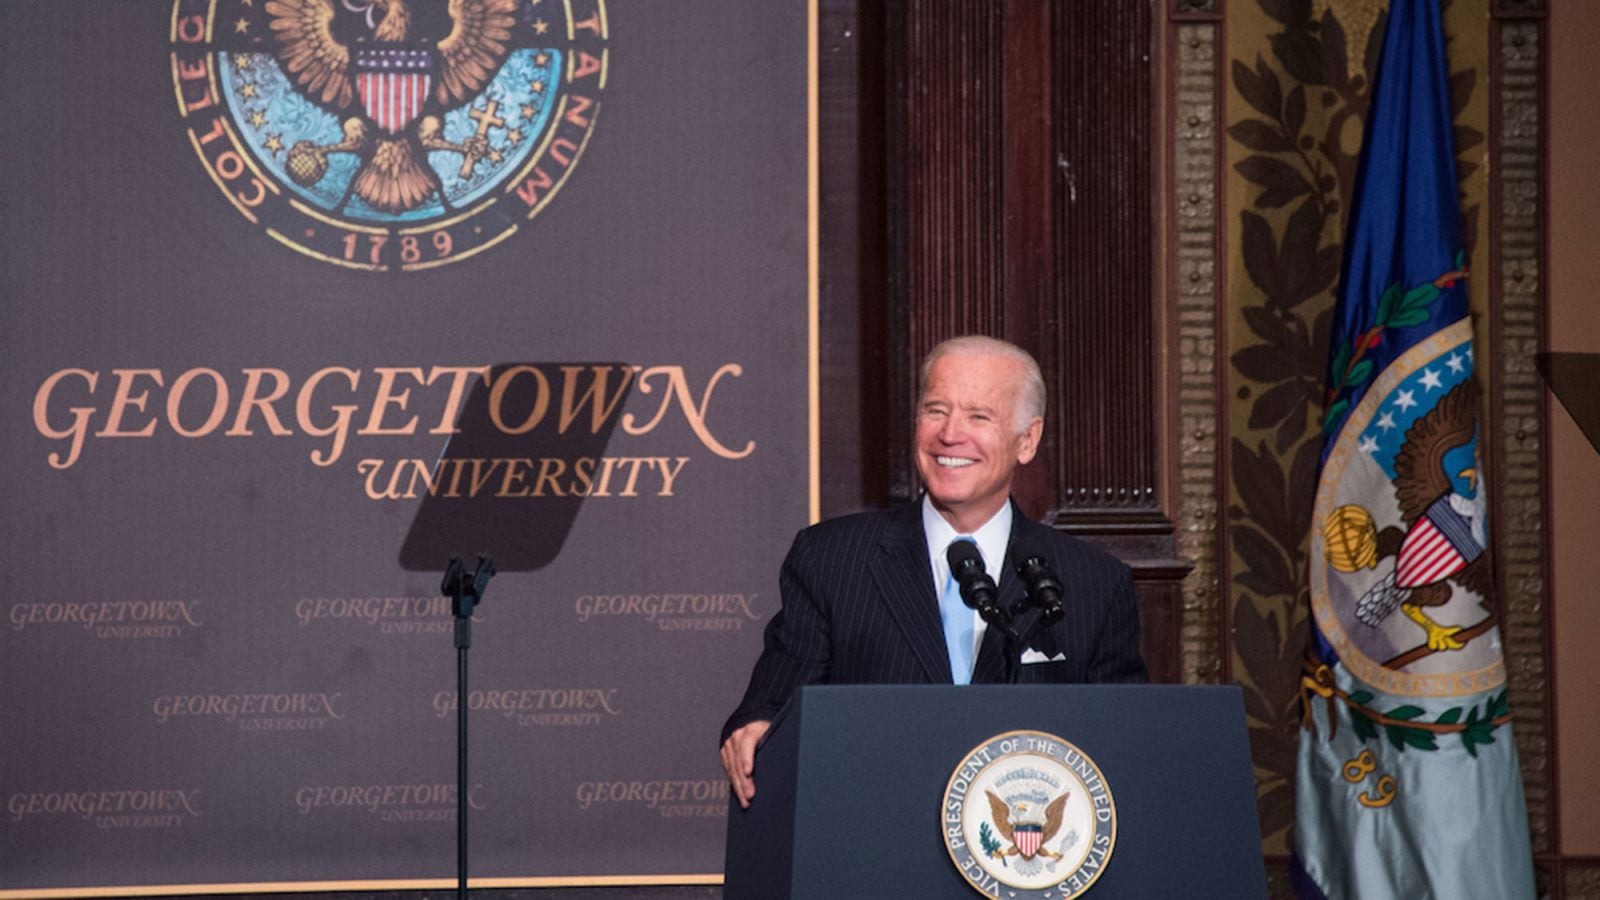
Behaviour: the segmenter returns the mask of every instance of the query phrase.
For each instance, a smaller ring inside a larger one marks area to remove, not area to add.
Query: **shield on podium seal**
[[[1105,870],[1115,844],[1117,819],[1114,801],[1099,767],[1078,747],[1056,735],[1035,731],[1015,731],[996,735],[965,754],[952,773],[941,804],[941,831],[949,856],[965,880],[979,893],[1042,900],[1071,900],[1086,891]]]

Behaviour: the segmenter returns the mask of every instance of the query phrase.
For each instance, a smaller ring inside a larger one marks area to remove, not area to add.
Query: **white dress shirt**
[[[935,509],[930,498],[924,493],[922,504],[922,519],[933,576],[934,597],[942,596],[951,570],[946,555],[950,543],[964,533],[959,532]],[[1001,579],[1013,520],[1013,509],[1008,501],[989,520],[968,536],[975,541],[983,558],[986,571],[997,585]],[[975,663],[987,625],[974,609],[974,643],[972,657]]]

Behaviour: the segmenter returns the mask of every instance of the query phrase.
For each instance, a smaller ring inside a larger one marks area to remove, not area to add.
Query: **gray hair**
[[[925,391],[930,371],[935,361],[946,355],[981,356],[995,356],[1011,359],[1023,367],[1023,380],[1019,388],[1013,428],[1020,434],[1034,418],[1043,418],[1046,404],[1046,387],[1039,367],[1033,356],[1021,347],[1006,341],[982,335],[967,335],[946,340],[934,347],[925,357],[920,372],[920,390]]]

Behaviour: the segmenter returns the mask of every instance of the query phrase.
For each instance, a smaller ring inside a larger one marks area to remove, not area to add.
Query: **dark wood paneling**
[[[978,4],[901,0],[888,16],[888,180],[890,320],[890,351],[908,370],[935,342],[958,333],[981,332],[1006,337],[1036,352],[1052,386],[1042,464],[1027,471],[1018,492],[1032,515],[1093,513],[1077,526],[1091,532],[1106,512],[1131,512],[1145,525],[1158,507],[1157,340],[1153,142],[1153,16],[1149,5],[1103,1],[1062,6],[1038,0]],[[915,494],[906,451],[909,427],[896,435],[890,482],[903,500]],[[915,399],[913,378],[894,386],[907,406]]]
[[[905,19],[904,155],[901,161],[906,193],[903,214],[906,232],[904,265],[910,360],[916,360],[945,338],[968,332],[997,332],[1002,325],[1004,237],[1000,127],[1003,108],[1003,13],[998,3],[950,3],[945,0],[908,0]]]
[[[1189,565],[1173,558],[1173,525],[1161,511],[1160,380],[1156,226],[1154,15],[1150,4],[1106,0],[1069,4],[1022,0],[975,3],[897,0],[884,18],[886,77],[885,188],[888,230],[886,335],[891,407],[887,425],[890,500],[910,500],[918,490],[909,455],[916,363],[939,340],[973,331],[1007,338],[1036,353],[1050,386],[1046,436],[1038,462],[1022,470],[1015,492],[1027,513],[1101,544],[1134,566],[1152,665],[1162,680],[1178,680],[1180,583]]]
[[[1147,571],[1145,579],[1138,582],[1136,588],[1141,624],[1142,650],[1151,680],[1157,683],[1182,683],[1182,655],[1179,639],[1182,627],[1182,610],[1181,571],[1176,577],[1153,577]]]
[[[1149,3],[1076,3],[1055,24],[1051,49],[1058,105],[1053,136],[1058,170],[1053,198],[1056,215],[1054,319],[1049,356],[1055,375],[1050,438],[1055,447],[1055,511],[1062,517],[1078,512],[1153,511],[1157,508],[1158,448],[1156,373],[1155,210],[1152,166],[1153,120],[1152,12]]]
[[[1005,0],[1005,100],[1001,125],[1004,216],[1003,270],[1004,318],[995,334],[1026,348],[1036,356],[1047,379],[1046,431],[1037,461],[1021,470],[1013,489],[1017,500],[1028,513],[1038,519],[1056,506],[1055,462],[1061,459],[1063,444],[1055,438],[1063,397],[1061,383],[1050,375],[1059,371],[1053,351],[1060,321],[1055,300],[1057,272],[1054,256],[1057,232],[1056,211],[1048,200],[1058,179],[1054,136],[1059,105],[1054,75],[1052,44],[1059,17],[1049,0]]]

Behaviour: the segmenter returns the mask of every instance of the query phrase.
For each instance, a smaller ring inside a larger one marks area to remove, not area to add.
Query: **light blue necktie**
[[[973,666],[974,622],[972,609],[965,604],[961,596],[958,583],[952,571],[948,576],[940,601],[940,611],[954,684],[961,685],[970,684]],[[954,540],[975,543],[969,536],[959,536]]]

